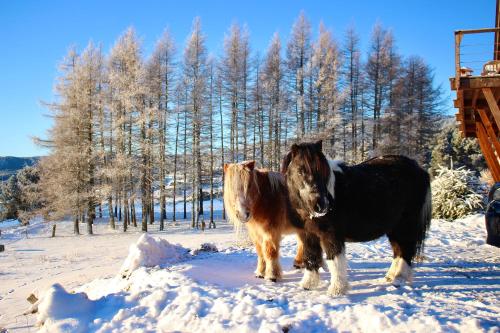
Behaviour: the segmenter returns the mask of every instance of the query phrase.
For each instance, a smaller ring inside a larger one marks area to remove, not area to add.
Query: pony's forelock
[[[227,164],[224,181],[224,193],[223,197],[224,201],[224,207],[229,220],[236,228],[238,230],[241,224],[240,220],[237,218],[236,211],[236,200],[238,200],[239,195],[238,184],[240,176],[240,172],[238,172],[238,166],[235,164]]]
[[[226,169],[224,181],[224,196],[223,196],[226,213],[230,221],[235,227],[239,234],[242,222],[237,217],[236,211],[237,201],[242,195],[246,199],[250,185],[250,178],[252,178],[258,192],[260,191],[256,176],[257,170],[255,169],[249,170],[240,163],[228,163]]]

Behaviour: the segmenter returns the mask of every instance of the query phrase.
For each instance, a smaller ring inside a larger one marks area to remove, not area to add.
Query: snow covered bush
[[[472,214],[483,208],[483,198],[486,188],[479,180],[473,171],[464,168],[450,169],[442,166],[437,169],[437,175],[431,184],[432,192],[433,218],[452,220]]]
[[[487,170],[486,164],[477,140],[470,138],[464,138],[460,132],[454,121],[444,126],[436,139],[435,145],[432,150],[430,172],[435,176],[441,165],[451,166],[452,164],[455,168],[464,167],[473,171],[478,177],[482,170]]]

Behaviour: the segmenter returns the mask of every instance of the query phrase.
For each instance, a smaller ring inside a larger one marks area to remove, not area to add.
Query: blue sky
[[[340,42],[347,27],[354,24],[361,38],[363,49],[368,44],[372,27],[378,21],[393,30],[400,52],[404,55],[420,55],[435,69],[436,83],[442,84],[449,101],[447,107],[452,115],[452,94],[449,89],[448,77],[454,74],[454,30],[494,26],[495,0],[432,0],[406,1],[402,0],[374,1],[339,0],[323,1],[224,1],[220,0],[202,1],[181,0],[173,1],[53,1],[0,1],[0,8],[0,133],[0,155],[23,156],[39,155],[46,153],[32,143],[30,136],[44,136],[52,121],[43,115],[48,113],[39,101],[54,101],[53,89],[58,63],[66,53],[69,46],[75,43],[81,50],[90,40],[103,43],[105,50],[109,50],[117,37],[130,25],[134,26],[143,40],[144,52],[148,55],[164,28],[169,28],[176,40],[178,50],[182,48],[194,17],[200,16],[210,52],[219,55],[225,33],[232,22],[246,23],[250,28],[252,48],[264,53],[272,34],[277,31],[282,38],[288,38],[291,26],[301,10],[305,11],[316,32],[321,19],[333,32]]]

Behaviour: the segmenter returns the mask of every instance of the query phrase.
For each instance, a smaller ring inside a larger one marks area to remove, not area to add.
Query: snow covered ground
[[[96,236],[71,236],[71,223],[61,223],[56,239],[48,238],[49,229],[40,225],[31,227],[28,239],[23,238],[21,228],[4,230],[0,242],[8,243],[6,252],[0,253],[0,326],[14,332],[30,329],[37,321],[44,324],[38,327],[45,332],[181,331],[192,332],[315,332],[344,331],[385,332],[389,331],[446,332],[499,332],[500,294],[500,249],[485,244],[484,216],[478,215],[452,222],[434,221],[426,245],[424,262],[417,265],[413,285],[396,288],[381,281],[390,264],[391,251],[386,239],[360,244],[348,244],[350,292],[347,296],[334,298],[326,295],[328,273],[322,272],[322,284],[318,290],[304,291],[297,286],[302,273],[291,268],[296,245],[294,237],[286,237],[282,243],[282,262],[285,272],[283,282],[273,283],[252,277],[257,255],[252,248],[239,246],[231,227],[221,222],[215,230],[197,231],[187,229],[186,222],[168,226],[165,232],[153,231],[146,236],[133,229],[126,234],[97,225]],[[21,316],[30,306],[25,299],[34,290],[41,299],[37,315]],[[219,252],[193,251],[206,242],[215,244]]]

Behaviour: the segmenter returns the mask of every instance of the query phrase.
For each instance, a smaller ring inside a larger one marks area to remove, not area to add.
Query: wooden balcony
[[[481,149],[491,172],[495,182],[500,182],[500,143],[499,139],[500,131],[500,111],[499,107],[500,95],[500,71],[484,71],[478,76],[474,76],[465,68],[461,67],[460,52],[460,46],[463,35],[467,34],[490,33],[495,33],[495,43],[492,54],[495,61],[500,59],[500,53],[497,44],[500,28],[493,28],[489,29],[465,30],[455,31],[455,66],[456,70],[455,77],[450,78],[451,89],[456,91],[457,97],[454,101],[454,107],[458,109],[456,116],[461,132],[465,137],[478,138]]]

